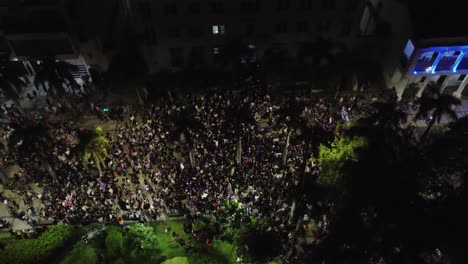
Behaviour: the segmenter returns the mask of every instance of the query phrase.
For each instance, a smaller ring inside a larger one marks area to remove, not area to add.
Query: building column
[[[400,101],[402,99],[402,95],[403,95],[406,88],[409,82],[409,78],[404,78],[404,79],[400,81],[400,82],[396,88],[397,96],[398,99],[396,100]]]
[[[462,97],[461,96],[461,94],[468,83],[468,75],[467,75],[462,82],[458,88],[453,94],[453,96],[457,97],[458,98]]]
[[[446,77],[442,84],[441,83],[440,89],[441,94],[444,91],[448,84],[452,76],[450,75],[446,75]]]
[[[429,82],[431,78],[431,76],[427,75],[425,76],[426,78],[422,84],[421,84],[419,89],[416,95],[417,98],[421,97],[424,90]]]

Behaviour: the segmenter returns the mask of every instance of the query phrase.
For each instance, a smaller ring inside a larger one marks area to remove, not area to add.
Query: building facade
[[[392,38],[394,43],[387,51],[388,56],[383,62],[383,74],[387,87],[396,89],[399,99],[420,97],[423,93],[429,82],[433,81],[439,84],[443,92],[455,95],[457,97],[461,97],[468,81],[468,32],[463,25],[461,18],[464,17],[463,11],[468,3],[464,5],[461,1],[453,0],[448,0],[443,5],[456,7],[445,13],[441,13],[440,7],[436,5],[431,5],[419,0],[410,1],[406,6],[394,1],[394,5],[398,8],[403,8],[407,10],[407,19],[401,19],[406,16],[400,16],[391,23],[405,23],[400,25]],[[402,14],[402,10],[397,13]],[[404,30],[406,28],[412,30]]]
[[[51,56],[78,66],[78,70],[73,73],[76,77],[89,74],[90,67],[96,68],[101,72],[105,72],[109,65],[112,54],[112,43],[116,43],[117,36],[125,18],[123,14],[123,1],[103,0],[98,1],[90,0],[5,0],[0,2],[0,56],[10,60],[23,62],[25,70],[29,76],[33,76],[39,59]]]
[[[217,56],[226,44],[226,40],[233,37],[240,38],[255,54],[254,59],[261,59],[267,52],[284,52],[293,58],[298,56],[301,48],[319,37],[336,40],[351,46],[365,34],[371,34],[375,27],[375,22],[372,18],[377,9],[365,7],[376,1],[346,0],[243,0],[236,1],[228,0],[203,1],[199,0],[168,0],[162,1],[140,0],[133,0],[131,4],[134,20],[144,37],[144,43],[143,52],[147,61],[150,71],[154,72],[164,68],[175,69],[180,69],[188,65],[216,64]],[[368,12],[363,16],[364,11]]]
[[[29,73],[34,74],[34,66],[29,63],[39,57],[50,56],[98,69],[103,73],[108,69],[113,53],[120,42],[126,28],[130,27],[134,29],[139,37],[141,50],[150,72],[156,72],[162,69],[178,70],[191,65],[213,65],[229,39],[238,37],[252,50],[254,57],[247,60],[261,60],[266,53],[284,53],[295,59],[303,54],[302,49],[320,37],[342,43],[349,47],[362,43],[375,33],[378,14],[381,10],[381,0],[241,0],[237,1],[225,0],[70,0],[26,0],[16,1],[2,0],[0,4],[1,32],[4,46],[0,40],[0,53],[8,54],[11,60],[24,61]]]
[[[0,56],[23,62],[27,73],[34,75],[35,62],[39,57],[50,56],[78,65],[80,69],[75,75],[87,74],[91,67],[103,73],[107,71],[113,56],[127,29],[132,28],[136,33],[146,65],[151,73],[164,69],[179,70],[189,67],[217,66],[219,57],[230,39],[238,38],[251,50],[253,57],[241,58],[243,62],[261,61],[266,54],[278,53],[285,54],[292,58],[306,60],[307,54],[303,50],[319,38],[339,42],[351,49],[360,46],[373,46],[373,57],[380,61],[386,86],[396,89],[399,97],[420,96],[429,81],[439,82],[445,91],[460,96],[467,82],[468,62],[468,35],[453,25],[464,25],[446,18],[437,20],[425,18],[436,16],[439,11],[437,6],[425,5],[423,0],[408,1],[411,5],[395,0],[172,0],[24,0],[18,1],[0,0]],[[390,34],[382,43],[376,42],[379,26],[383,22],[388,22]],[[464,17],[460,14],[451,17]]]

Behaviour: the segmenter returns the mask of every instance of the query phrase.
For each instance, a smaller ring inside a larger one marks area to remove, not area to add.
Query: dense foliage
[[[107,229],[107,234],[105,239],[107,255],[110,257],[116,258],[122,254],[123,239],[121,230],[117,227],[113,226],[108,228]]]
[[[321,166],[316,183],[328,185],[330,190],[340,194],[331,197],[326,195],[327,203],[334,207],[326,213],[329,222],[326,233],[305,247],[303,263],[428,263],[467,263],[466,255],[459,249],[468,247],[466,222],[468,217],[465,209],[468,195],[466,187],[466,149],[467,121],[463,119],[451,123],[448,131],[432,131],[429,138],[428,129],[418,129],[416,133],[406,125],[406,114],[402,112],[398,104],[390,101],[374,103],[368,115],[364,116],[329,147],[321,146],[318,159]],[[336,185],[330,185],[337,179],[343,180],[338,193],[335,189]],[[352,144],[347,138],[365,138],[363,142]],[[312,196],[308,202],[313,205],[321,202]],[[451,101],[440,109],[450,109]],[[437,121],[441,119],[439,115],[431,117]],[[365,147],[358,147],[365,142]]]
[[[46,261],[56,253],[73,237],[74,231],[73,227],[66,225],[57,225],[51,227],[36,239],[14,240],[10,241],[0,253],[0,263],[46,263]]]
[[[139,223],[130,226],[127,234],[126,235],[127,240],[132,247],[136,249],[145,251],[146,250],[152,250],[156,248],[158,243],[157,237],[154,233],[152,226],[144,225]]]
[[[330,186],[335,185],[341,181],[341,172],[343,165],[347,162],[356,159],[356,154],[355,149],[365,146],[366,142],[365,138],[359,137],[352,138],[346,137],[341,137],[334,140],[330,146],[325,145],[321,144],[319,148],[319,153],[317,158],[312,158],[312,161],[320,163],[321,171],[319,176],[317,179],[317,184],[325,186]]]

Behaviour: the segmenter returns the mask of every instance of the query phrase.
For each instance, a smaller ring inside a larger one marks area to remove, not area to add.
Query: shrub
[[[137,249],[142,250],[151,250],[157,248],[157,238],[152,228],[153,227],[138,223],[130,226],[127,234],[127,238],[131,246]]]
[[[71,226],[65,225],[57,225],[51,227],[40,236],[39,238],[35,239],[13,240],[5,246],[4,250],[0,251],[0,263],[40,263],[46,260],[66,244],[73,236],[74,230]]]
[[[366,146],[366,139],[358,137],[352,138],[343,137],[341,138],[336,138],[332,143],[330,147],[323,145],[319,145],[319,153],[318,158],[312,158],[312,160],[316,162],[318,161],[321,167],[321,171],[317,180],[317,183],[322,186],[334,186],[341,183],[342,177],[342,168],[345,163],[356,158],[356,149]]]
[[[112,259],[120,256],[122,251],[122,246],[123,242],[121,230],[119,230],[119,228],[115,226],[110,226],[112,227],[107,228],[107,235],[105,239],[106,248],[107,254],[108,257]]]

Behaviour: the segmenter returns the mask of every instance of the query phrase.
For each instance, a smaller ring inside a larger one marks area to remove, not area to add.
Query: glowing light
[[[417,74],[417,72],[415,71],[412,73]]]
[[[465,54],[464,52],[461,52],[454,64],[453,67],[453,72],[456,72],[459,64],[460,64]]]

